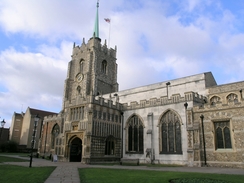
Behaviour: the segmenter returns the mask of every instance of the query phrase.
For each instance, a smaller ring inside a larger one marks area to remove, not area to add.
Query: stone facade
[[[41,140],[39,146],[39,152],[41,151],[43,156],[50,156],[50,154],[57,154],[58,156],[64,154],[65,146],[64,136],[62,135],[64,130],[63,128],[64,124],[62,116],[62,114],[57,114],[59,115],[50,115],[45,117],[43,121],[43,127],[41,133]]]
[[[116,54],[117,49],[108,48],[106,42],[102,45],[96,28],[93,37],[86,43],[84,39],[81,46],[73,46],[72,58],[68,65],[67,77],[65,81],[62,111],[57,115],[48,116],[44,118],[39,149],[41,155],[48,156],[56,153],[61,161],[73,161],[87,163],[130,161],[141,163],[178,164],[189,166],[201,166],[206,164],[212,166],[243,167],[243,139],[244,133],[243,126],[243,97],[242,90],[244,82],[234,83],[218,86],[211,72],[199,74],[122,91],[118,91]],[[98,27],[97,17],[95,25]]]
[[[165,82],[150,85],[129,90],[118,92],[117,94],[120,100],[123,104],[123,109],[124,115],[123,122],[123,159],[138,159],[140,163],[153,163],[172,164],[191,165],[188,160],[187,145],[188,139],[186,119],[186,103],[188,107],[199,106],[207,99],[203,95],[206,95],[206,86],[217,85],[211,73],[203,73],[205,74],[200,74],[170,81],[170,86]],[[141,119],[143,127],[143,134],[141,138],[143,139],[143,152],[137,152],[129,150],[129,132],[130,120],[132,116],[136,116]],[[167,134],[171,133],[173,137]],[[169,142],[170,138],[173,142]],[[172,123],[172,130],[170,126]],[[165,124],[166,129],[163,128]],[[168,140],[168,142],[163,142]]]
[[[203,135],[201,125],[200,115],[204,115],[203,125],[204,123],[204,132],[206,148],[206,160],[208,166],[235,167],[243,167],[244,143],[244,122],[243,124],[244,116],[244,106],[243,99],[242,88],[244,88],[244,82],[238,82],[236,83],[232,83],[208,88],[208,99],[207,103],[200,107],[195,107],[188,110],[192,112],[192,116],[194,120],[195,129],[189,130],[190,133],[197,133],[192,140],[197,142],[194,147],[192,153],[196,155],[194,155],[194,160],[195,164],[203,164],[204,158],[203,153],[204,149],[203,144]],[[222,138],[218,137],[222,135]]]
[[[81,161],[86,163],[90,163],[100,161],[119,161],[121,154],[121,117],[122,105],[116,101],[109,100],[111,97],[105,100],[101,95],[118,91],[116,53],[116,49],[107,49],[106,42],[102,46],[100,38],[92,37],[86,45],[84,39],[81,46],[75,46],[74,43],[72,58],[68,65],[68,71],[64,89],[63,108],[61,112],[58,116],[52,116],[44,118],[44,129],[42,135],[42,139],[45,138],[40,145],[40,151],[44,156],[47,153],[57,154],[62,159],[69,161]],[[55,136],[54,132],[56,128],[62,129]],[[53,139],[56,142],[51,147],[49,147]],[[76,152],[79,152],[78,156]],[[57,138],[60,140],[55,140]],[[44,135],[48,134],[52,135]]]
[[[207,166],[243,167],[243,117],[243,99],[242,88],[244,88],[244,82],[232,83],[218,86],[211,72],[204,73],[127,90],[118,92],[116,54],[116,49],[107,49],[106,42],[103,46],[100,39],[92,37],[87,44],[83,41],[81,46],[74,45],[72,59],[68,65],[68,72],[64,87],[63,108],[59,114],[45,117],[44,121],[39,152],[43,155],[57,154],[61,161],[76,161],[86,163],[93,163],[111,161],[135,161],[141,163],[177,164],[189,166],[205,166],[205,151]],[[203,133],[201,120],[203,120],[204,134]],[[205,149],[203,136],[205,141]]]
[[[15,113],[14,112],[12,119],[12,124],[10,128],[10,130],[9,139],[16,142],[19,146],[20,140],[22,127],[23,119],[23,114]]]
[[[34,125],[34,118],[37,114],[40,118],[36,130],[36,136],[35,140],[34,149],[38,149],[40,141],[42,141],[41,134],[40,136],[42,129],[43,131],[43,123],[42,123],[45,116],[52,115],[56,115],[56,113],[52,112],[35,109],[28,107],[25,113],[22,112],[21,114],[17,113],[13,114],[11,126],[10,131],[10,135],[9,139],[15,141],[19,146],[19,148],[23,150],[31,148],[31,144],[32,140]]]

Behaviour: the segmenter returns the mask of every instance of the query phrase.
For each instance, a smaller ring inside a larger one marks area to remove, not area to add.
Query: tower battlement
[[[57,120],[62,118],[62,114],[60,113],[56,115],[49,115],[44,117],[44,121],[52,121]]]
[[[166,96],[162,96],[159,98],[153,98],[142,100],[140,100],[140,102],[135,101],[128,103],[123,103],[123,110],[127,110],[143,108],[150,107],[166,105],[173,104],[182,103],[192,101],[198,103],[203,103],[205,99],[205,97],[194,92],[186,92],[185,91],[184,96],[182,96],[179,94],[174,94],[169,98]]]
[[[94,48],[99,51],[104,53],[115,58],[116,58],[117,47],[115,45],[115,48],[108,48],[107,46],[106,39],[103,45],[101,42],[101,40],[100,38],[92,37],[86,44],[84,38],[81,46],[77,45],[74,42],[73,48],[73,52],[71,57],[72,57],[79,54],[80,53],[86,52],[93,49]]]
[[[115,109],[120,110],[122,110],[123,105],[122,104],[118,102],[117,98],[106,99],[102,97],[98,96],[94,96],[92,100],[92,103],[104,106]]]

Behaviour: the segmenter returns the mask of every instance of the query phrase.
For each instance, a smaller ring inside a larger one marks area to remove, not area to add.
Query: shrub
[[[1,144],[0,148],[2,152],[17,152],[17,148],[18,144],[14,141],[10,141],[6,142],[2,144]]]

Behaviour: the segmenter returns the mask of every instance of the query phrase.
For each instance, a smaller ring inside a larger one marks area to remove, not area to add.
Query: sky
[[[129,0],[99,0],[99,23],[100,29],[99,34],[103,45],[106,39],[110,48],[117,48],[118,79],[119,90],[123,90],[136,87],[179,78],[205,72],[212,72],[218,84],[224,84],[244,80],[244,0],[239,0]],[[59,113],[62,108],[62,102],[64,86],[64,80],[66,79],[68,63],[71,59],[73,43],[80,45],[84,37],[86,43],[92,37],[95,20],[97,0],[20,0],[0,0],[0,7],[0,122],[5,118],[6,123],[5,127],[10,127],[13,114],[27,111],[27,107]],[[103,18],[111,18],[110,25]]]

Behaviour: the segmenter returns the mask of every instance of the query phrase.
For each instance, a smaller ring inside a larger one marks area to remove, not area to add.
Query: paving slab
[[[49,177],[45,182],[46,183],[80,183],[79,173],[78,172],[78,168],[73,166],[58,166],[52,173]]]

